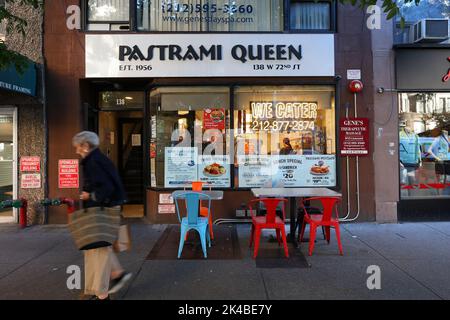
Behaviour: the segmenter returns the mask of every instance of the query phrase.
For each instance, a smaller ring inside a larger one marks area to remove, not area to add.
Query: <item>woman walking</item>
[[[103,207],[108,211],[112,213],[119,213],[125,200],[125,194],[123,186],[117,171],[112,162],[98,149],[99,143],[99,138],[96,133],[88,131],[83,131],[74,136],[72,142],[77,154],[81,156],[81,163],[83,170],[83,178],[82,191],[79,198],[84,201],[84,208],[97,207]],[[109,294],[114,293],[121,289],[126,282],[131,278],[131,273],[126,272],[120,264],[111,246],[107,246],[94,249],[84,250],[85,270],[85,289],[84,294],[87,296],[93,296],[93,299],[100,300],[109,299]]]

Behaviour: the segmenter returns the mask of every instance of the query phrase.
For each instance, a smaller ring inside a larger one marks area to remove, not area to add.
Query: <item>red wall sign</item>
[[[351,118],[347,119],[340,119],[340,154],[344,156],[367,156],[369,153],[369,120],[366,118]]]
[[[40,172],[40,157],[36,156],[24,156],[20,158],[20,172]]]
[[[60,159],[58,165],[58,182],[59,188],[79,188],[79,165],[77,159]]]
[[[217,109],[205,109],[203,115],[204,113],[203,122],[203,129],[207,130],[208,129],[217,129],[221,130],[225,129],[225,109],[221,108]]]

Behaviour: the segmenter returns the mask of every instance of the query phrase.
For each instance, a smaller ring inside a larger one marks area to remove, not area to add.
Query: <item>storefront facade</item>
[[[114,161],[121,172],[133,212],[139,211],[152,223],[177,222],[173,204],[167,196],[174,190],[189,187],[191,181],[201,180],[213,188],[224,190],[224,200],[213,204],[214,218],[234,218],[242,214],[242,210],[252,197],[250,188],[263,186],[310,187],[324,186],[347,193],[346,159],[339,154],[338,128],[340,119],[348,114],[353,117],[354,97],[347,89],[353,69],[365,85],[365,90],[358,94],[358,116],[372,120],[377,113],[372,106],[376,103],[374,80],[385,81],[373,73],[374,65],[391,57],[372,57],[372,48],[379,45],[368,29],[354,30],[352,23],[365,24],[364,13],[356,8],[338,5],[335,1],[314,2],[302,1],[248,1],[233,4],[225,1],[200,5],[200,1],[174,5],[163,2],[131,1],[115,1],[114,11],[102,10],[102,1],[73,2],[82,8],[81,30],[69,30],[63,27],[56,9],[46,4],[45,24],[49,126],[49,196],[78,196],[77,184],[61,184],[61,173],[56,170],[61,160],[76,160],[70,144],[71,138],[78,130],[87,129],[99,132],[102,151]],[[395,210],[385,208],[395,203],[397,198],[387,199],[389,191],[378,185],[374,176],[375,166],[371,155],[386,142],[376,141],[371,133],[372,145],[369,156],[359,158],[360,180],[358,191],[354,176],[356,168],[354,158],[349,161],[351,201],[342,205],[343,214],[348,209],[352,215],[358,206],[358,221],[377,221],[377,211],[389,212],[386,221],[395,220]],[[63,222],[65,211],[54,207],[50,214],[51,223]]]
[[[450,216],[450,156],[448,132],[450,127],[450,45],[442,44],[428,45],[396,45],[397,86],[399,103],[399,128],[400,150],[399,154],[400,172],[400,185],[401,199],[399,205],[399,217],[403,220],[448,220]]]

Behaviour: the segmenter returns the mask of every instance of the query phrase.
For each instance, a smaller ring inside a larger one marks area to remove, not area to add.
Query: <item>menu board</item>
[[[210,185],[213,187],[230,187],[230,173],[229,156],[225,155],[202,155],[198,157],[198,180]]]
[[[281,155],[277,156],[272,156],[272,168],[273,172],[272,181],[272,187],[294,187],[303,185],[304,175],[303,156],[295,155]]]
[[[239,169],[239,186],[244,188],[265,187],[304,187],[323,186],[330,187],[336,185],[336,160],[335,155],[277,155],[275,156],[242,156],[238,157]]]
[[[245,188],[266,187],[272,184],[272,164],[270,156],[258,155],[247,155],[245,156],[238,156],[239,172],[239,186]]]
[[[196,147],[165,147],[165,187],[169,188],[190,187],[192,182],[197,180],[197,165],[198,151]]]
[[[306,186],[323,186],[327,187],[336,186],[336,159],[335,155],[307,155],[303,157],[304,176],[306,180],[303,185]]]

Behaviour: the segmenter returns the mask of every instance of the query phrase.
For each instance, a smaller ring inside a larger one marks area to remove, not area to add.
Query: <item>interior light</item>
[[[128,96],[126,96],[125,99],[128,100],[132,100],[135,98]]]
[[[189,111],[178,111],[178,115],[185,115],[189,114]]]

